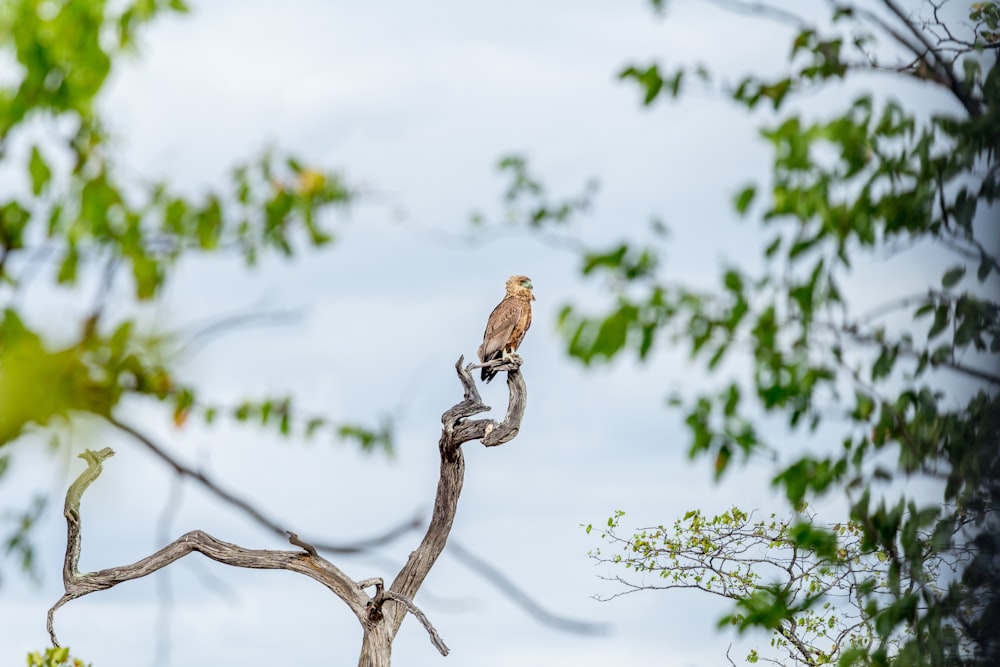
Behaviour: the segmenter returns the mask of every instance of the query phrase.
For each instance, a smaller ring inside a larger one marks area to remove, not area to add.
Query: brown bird
[[[489,316],[482,345],[478,349],[478,354],[481,364],[500,358],[507,359],[518,349],[531,323],[531,301],[535,299],[531,280],[523,275],[510,276],[506,283],[506,295]],[[498,371],[484,367],[481,372],[481,379],[486,382],[491,381]]]

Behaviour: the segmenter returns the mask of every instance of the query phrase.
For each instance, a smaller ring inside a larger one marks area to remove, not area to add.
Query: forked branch
[[[452,527],[463,483],[465,465],[461,445],[472,440],[480,440],[484,446],[495,446],[512,440],[518,433],[526,405],[526,386],[519,369],[521,362],[517,357],[494,368],[507,371],[507,382],[510,395],[507,414],[501,422],[487,419],[468,420],[473,416],[492,409],[483,403],[471,373],[473,363],[463,368],[464,356],[457,361],[455,368],[463,388],[464,399],[442,414],[442,433],[439,441],[440,473],[434,508],[428,529],[419,547],[414,551],[390,587],[391,592],[412,599],[444,548]],[[386,614],[395,636],[407,609],[397,606]]]
[[[347,604],[362,625],[364,637],[359,665],[378,667],[389,664],[392,642],[406,613],[410,612],[424,625],[434,646],[445,656],[448,649],[429,620],[413,602],[413,598],[443,549],[452,527],[464,476],[464,460],[460,446],[469,440],[478,439],[487,447],[511,441],[518,433],[526,402],[526,388],[519,370],[520,358],[505,361],[496,368],[507,371],[510,396],[508,412],[503,421],[467,419],[472,416],[491,409],[482,402],[470,372],[473,365],[463,368],[461,357],[455,367],[465,392],[463,400],[442,414],[443,429],[439,444],[441,471],[432,519],[423,540],[389,588],[385,589],[381,577],[355,581],[317,553],[317,547],[301,539],[294,532],[286,531],[290,542],[303,550],[288,551],[251,549],[222,541],[200,530],[189,531],[153,554],[134,563],[83,574],[78,569],[82,543],[80,507],[83,493],[102,473],[104,461],[115,454],[111,448],[81,453],[88,466],[67,490],[64,512],[67,523],[67,544],[63,572],[65,593],[47,613],[47,628],[53,644],[58,646],[54,625],[54,613],[64,604],[79,597],[148,575],[193,552],[198,552],[218,562],[236,567],[287,570],[308,576],[325,586]],[[374,598],[364,590],[375,586]]]
[[[315,553],[299,551],[255,550],[222,541],[200,530],[189,531],[155,553],[132,564],[86,573],[79,572],[78,567],[82,543],[80,506],[83,493],[101,473],[103,462],[115,454],[109,447],[97,452],[87,450],[80,456],[87,461],[88,466],[71,486],[67,493],[64,512],[67,522],[67,546],[63,574],[65,593],[48,612],[47,627],[53,644],[59,646],[53,627],[54,613],[65,603],[93,592],[110,588],[124,582],[146,576],[195,551],[221,563],[237,567],[260,569],[283,569],[306,575],[324,585],[344,601],[359,618],[364,612],[368,599],[362,588],[334,565]]]

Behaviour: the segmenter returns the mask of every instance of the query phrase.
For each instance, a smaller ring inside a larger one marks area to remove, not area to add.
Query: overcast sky
[[[586,555],[598,543],[579,527],[623,508],[632,526],[668,522],[697,506],[714,512],[734,504],[768,513],[783,506],[768,490],[766,464],[736,470],[717,486],[705,461],[688,462],[686,432],[664,401],[671,390],[691,390],[707,381],[677,351],[661,348],[643,368],[629,361],[587,371],[566,357],[555,327],[559,308],[569,302],[600,309],[602,291],[578,278],[573,254],[522,235],[468,238],[470,213],[499,214],[503,182],[493,167],[505,152],[523,152],[555,194],[575,194],[590,177],[601,185],[592,210],[572,231],[594,245],[644,232],[654,215],[668,224],[667,275],[709,286],[725,261],[753,265],[765,241],[755,226],[734,220],[730,199],[744,184],[767,177],[768,153],[753,129],[766,119],[753,118],[707,92],[694,91],[681,102],[641,109],[636,87],[617,81],[616,73],[631,61],[704,62],[732,79],[754,68],[779,71],[787,52],[786,30],[701,3],[681,3],[662,21],[642,2],[310,2],[194,2],[191,16],[162,20],[144,34],[141,57],[117,69],[102,102],[129,177],[170,179],[192,194],[223,182],[228,168],[270,146],[291,150],[309,162],[339,169],[373,194],[346,215],[329,218],[338,242],[323,252],[304,252],[293,263],[270,256],[250,273],[234,258],[185,261],[148,317],[161,330],[185,331],[221,315],[252,310],[295,310],[301,317],[294,325],[239,330],[193,351],[183,362],[183,377],[202,388],[202,396],[226,405],[251,397],[293,395],[301,408],[333,418],[374,424],[383,414],[396,419],[396,458],[360,456],[350,445],[278,440],[249,427],[174,428],[165,412],[135,404],[121,416],[302,534],[346,542],[378,533],[433,505],[441,413],[462,398],[453,365],[460,354],[473,358],[488,315],[511,273],[531,276],[537,297],[534,322],[522,350],[529,400],[518,439],[492,450],[468,443],[466,481],[452,538],[500,569],[553,613],[609,625],[610,633],[592,638],[565,634],[539,624],[445,551],[417,599],[453,652],[443,660],[413,618],[406,619],[393,651],[398,665],[720,665],[733,636],[714,627],[726,607],[693,592],[648,593],[600,603],[591,596],[615,592]],[[194,555],[153,577],[74,601],[57,613],[56,628],[63,643],[98,667],[153,665],[163,636],[170,641],[166,665],[354,664],[362,632],[344,604],[314,582],[285,572],[235,571]],[[95,424],[78,423],[69,433],[74,451],[111,444],[119,452],[84,499],[83,570],[132,562],[193,527],[246,547],[284,548],[281,542],[188,484],[175,489],[171,475],[144,450]],[[36,532],[43,583],[34,588],[7,569],[0,593],[0,665],[21,664],[25,652],[46,646],[45,611],[59,597],[65,527],[55,502]],[[60,496],[83,465],[64,449],[54,456],[25,438],[0,489],[0,507],[22,507],[36,490]],[[62,325],[85,308],[77,297],[39,286],[25,305],[34,323],[58,338]],[[392,577],[420,536],[412,532],[374,555],[334,560],[353,578]],[[876,300],[927,267],[892,261],[864,270],[857,298]],[[840,86],[811,100],[814,110],[846,101],[852,88]],[[483,390],[499,414],[507,396],[502,380]],[[117,315],[127,312],[124,285]]]

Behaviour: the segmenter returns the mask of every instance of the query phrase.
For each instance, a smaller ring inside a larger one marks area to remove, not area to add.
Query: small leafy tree
[[[736,626],[761,625],[770,631],[769,648],[754,647],[745,660],[816,666],[835,663],[851,651],[870,650],[878,639],[874,622],[865,609],[867,598],[891,599],[887,554],[865,545],[862,527],[851,521],[826,527],[837,543],[834,557],[823,557],[816,548],[799,544],[801,531],[814,529],[814,513],[804,508],[798,523],[772,515],[762,520],[735,507],[711,518],[693,509],[670,525],[643,528],[631,533],[621,531],[625,513],[617,510],[604,527],[585,526],[588,533],[595,532],[606,546],[594,548],[589,555],[598,563],[622,572],[605,577],[624,587],[606,599],[646,590],[693,589],[736,602],[737,611],[721,621]],[[944,573],[953,574],[957,564],[928,549],[923,566],[927,579],[934,582]],[[911,628],[906,623],[888,642],[895,651]],[[909,590],[921,584],[909,578],[899,584]]]

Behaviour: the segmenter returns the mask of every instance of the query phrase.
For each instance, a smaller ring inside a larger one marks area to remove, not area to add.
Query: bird
[[[481,364],[498,359],[508,359],[519,347],[531,323],[531,301],[535,299],[532,282],[527,276],[515,275],[507,279],[505,286],[506,294],[490,315],[485,330],[483,343],[478,347],[478,356]],[[492,368],[482,368],[481,379],[489,383],[498,372]]]

